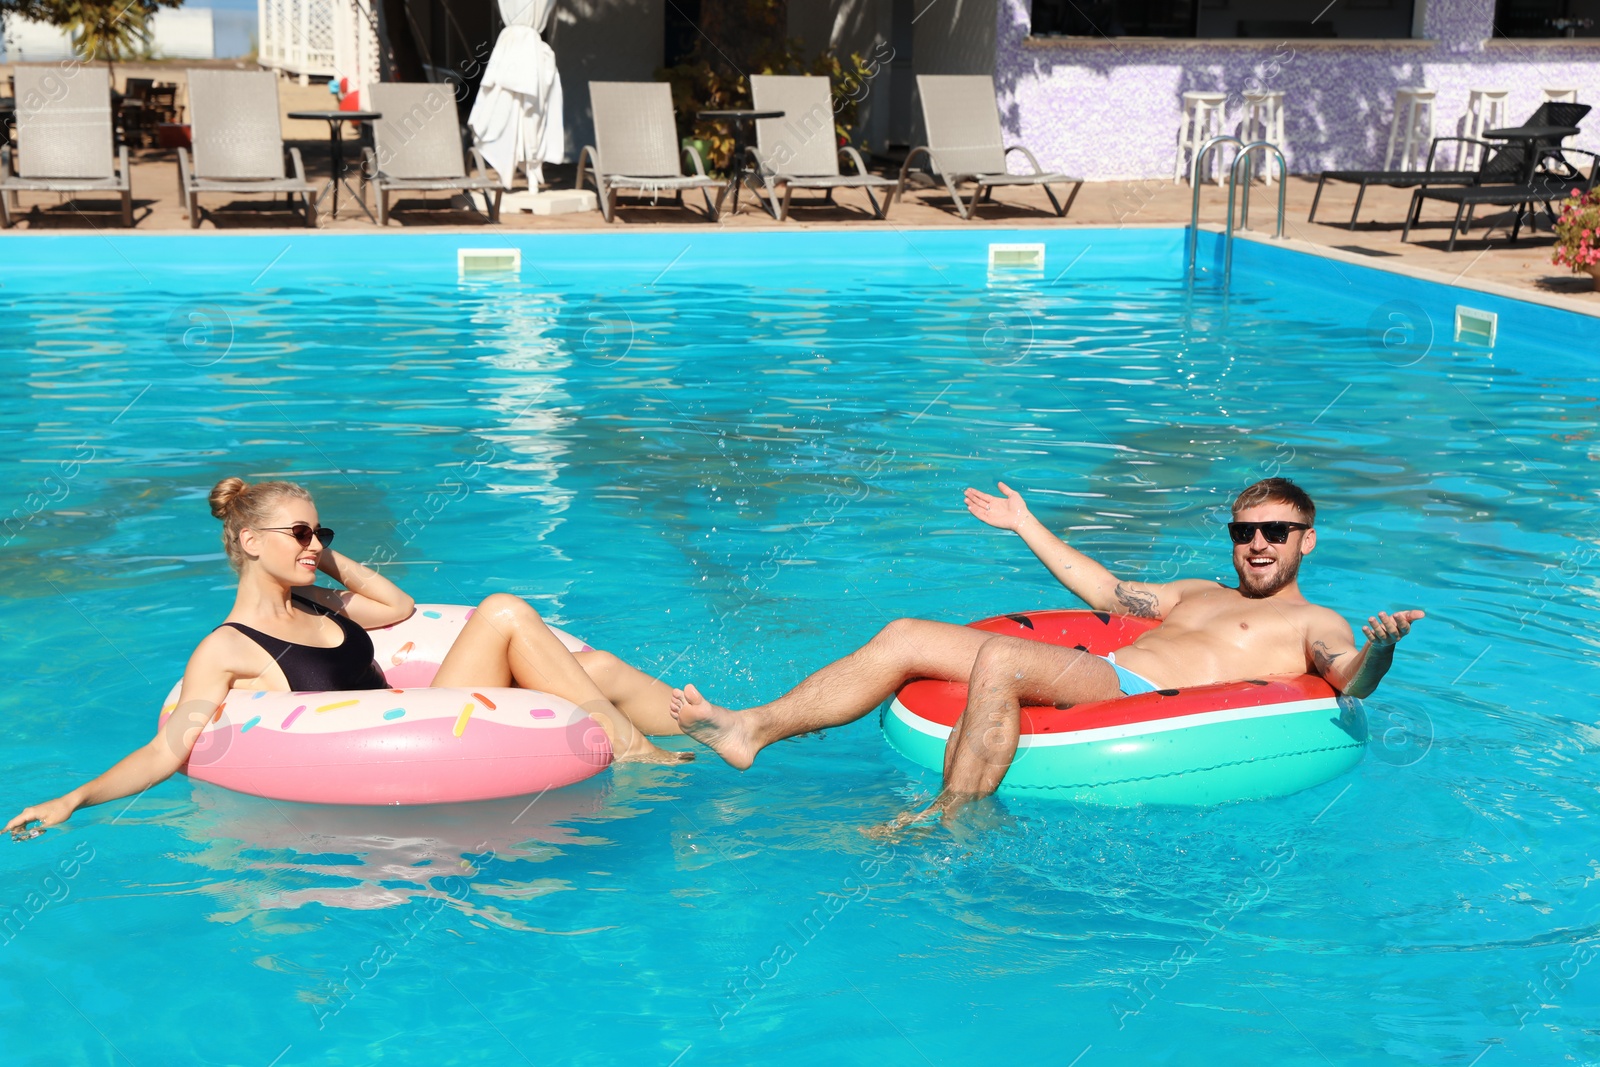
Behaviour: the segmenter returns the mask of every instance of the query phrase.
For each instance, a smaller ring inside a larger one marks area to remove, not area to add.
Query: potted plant
[[[1557,242],[1553,252],[1553,262],[1557,265],[1566,266],[1575,273],[1588,273],[1600,287],[1600,195],[1593,191],[1584,192],[1574,189],[1569,197],[1561,204],[1561,212],[1554,228]]]

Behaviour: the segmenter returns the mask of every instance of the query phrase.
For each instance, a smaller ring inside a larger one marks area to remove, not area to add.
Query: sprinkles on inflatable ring
[[[377,662],[391,688],[340,692],[231,691],[197,741],[183,770],[192,778],[241,792],[280,800],[328,804],[407,805],[471,801],[538,793],[589,778],[610,764],[613,750],[600,724],[571,702],[550,694],[519,688],[428,688],[442,660],[474,609],[457,605],[419,604],[410,619],[370,632]],[[569,651],[588,651],[590,645],[551,626]],[[163,720],[176,708],[181,682],[168,695],[160,712]]]
[[[1285,795],[1321,784],[1353,768],[1361,760],[1368,732],[1360,700],[1340,696],[1319,676],[1299,675],[1270,677],[1153,692],[1070,707],[1023,707],[1018,751],[998,790],[1001,795],[1048,797],[1115,806],[1142,804],[1207,805]],[[904,685],[882,711],[882,727],[891,745],[909,760],[936,772],[943,768],[946,740],[967,703],[966,685],[921,679]],[[1104,654],[1127,645],[1160,621],[1086,610],[1057,610],[1006,615],[970,623],[975,629]]]

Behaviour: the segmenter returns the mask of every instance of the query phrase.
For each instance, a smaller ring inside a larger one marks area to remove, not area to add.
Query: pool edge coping
[[[1592,306],[1582,302],[1566,300],[1557,294],[1522,289],[1500,282],[1484,280],[1464,280],[1465,269],[1454,277],[1430,268],[1401,263],[1387,263],[1369,256],[1317,244],[1293,237],[1275,238],[1252,232],[1235,230],[1235,236],[1268,247],[1284,248],[1355,266],[1366,267],[1459,290],[1472,291],[1600,319],[1600,305]],[[1200,229],[1223,237],[1223,227],[1203,224]]]
[[[1492,280],[1464,280],[1465,270],[1454,276],[1426,267],[1397,263],[1293,237],[1274,238],[1253,231],[1235,230],[1233,236],[1269,247],[1276,247],[1457,289],[1477,292],[1600,319],[1600,305],[1568,299],[1559,294],[1521,288]],[[319,238],[386,236],[489,236],[482,227],[429,227],[425,234],[410,233],[407,229],[374,228],[370,233],[322,229],[249,230],[127,231],[82,233],[77,231],[7,231],[3,238],[113,237],[126,236],[144,239],[187,237],[213,238],[267,236],[280,232]],[[837,233],[894,232],[906,237],[906,231],[889,224],[864,227],[858,224],[810,223],[779,231],[716,229],[719,234]],[[974,220],[968,225],[913,227],[911,232],[956,233],[977,231],[1004,232],[1039,229]],[[640,235],[641,228],[602,225],[549,232],[550,236]],[[1111,226],[1064,226],[1044,228],[1068,231],[1096,228],[1169,230],[1188,231],[1188,226],[1166,222],[1127,222]],[[1219,224],[1203,223],[1197,229],[1223,238],[1226,229]],[[522,237],[525,232],[490,231],[497,237]],[[540,231],[525,231],[526,235],[538,235]]]

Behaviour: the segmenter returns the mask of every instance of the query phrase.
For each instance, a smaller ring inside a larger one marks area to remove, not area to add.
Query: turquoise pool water
[[[9,517],[0,561],[7,812],[63,791],[147,739],[160,698],[232,597],[205,494],[219,476],[290,476],[313,488],[346,553],[393,553],[393,575],[419,599],[460,602],[507,589],[601,646],[736,705],[768,698],[902,614],[953,620],[1071,603],[1019,543],[966,517],[960,489],[1006,479],[1057,530],[1125,576],[1227,575],[1215,510],[1250,479],[1285,472],[1318,496],[1321,542],[1302,573],[1307,593],[1353,619],[1400,605],[1428,610],[1368,711],[1375,739],[1355,772],[1306,794],[1209,810],[1110,810],[1014,801],[887,845],[856,832],[930,795],[938,783],[887,750],[874,720],[774,747],[745,775],[707,757],[683,769],[624,768],[539,800],[415,810],[305,808],[230,794],[178,778],[21,845],[1,841],[0,1056],[7,1064],[740,1063],[1551,1063],[1600,1061],[1600,861],[1596,861],[1596,365],[1595,320],[1241,244],[1232,298],[1181,282],[1181,233],[1084,231],[1000,235],[1048,246],[1042,273],[989,275],[986,233],[524,238],[521,278],[457,278],[455,247],[504,244],[495,237],[7,238],[1,284],[0,480]],[[1454,340],[1457,304],[1499,314],[1495,345]]]

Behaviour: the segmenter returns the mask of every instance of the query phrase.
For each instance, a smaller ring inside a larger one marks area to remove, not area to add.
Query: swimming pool
[[[147,738],[156,706],[195,642],[226,613],[232,589],[204,494],[221,475],[291,476],[312,487],[345,552],[393,556],[397,580],[420,599],[462,602],[507,589],[594,643],[735,705],[770,697],[901,614],[954,620],[1069,603],[1021,544],[966,517],[959,490],[1006,479],[1050,525],[1117,571],[1152,578],[1229,573],[1215,509],[1248,480],[1284,472],[1318,497],[1321,542],[1301,574],[1307,594],[1353,619],[1400,605],[1429,610],[1367,709],[1375,741],[1354,773],[1289,799],[1206,810],[1108,810],[1018,801],[888,846],[859,835],[938,784],[888,750],[873,720],[773,747],[743,776],[706,757],[684,769],[624,768],[542,799],[427,810],[312,809],[233,795],[179,778],[24,845],[0,842],[4,1060],[19,1063],[811,1063],[1323,1063],[1541,1063],[1600,1060],[1595,746],[1596,334],[1590,319],[1245,242],[1237,248],[1232,296],[1182,284],[1180,231],[1049,230],[767,235],[19,237],[6,239],[0,463],[7,500],[3,585],[7,805],[54,796]],[[458,246],[520,247],[521,276],[457,276]],[[993,240],[1043,243],[1042,271],[990,273],[985,252]],[[1469,316],[1457,340],[1457,306],[1498,315],[1492,347]]]

